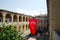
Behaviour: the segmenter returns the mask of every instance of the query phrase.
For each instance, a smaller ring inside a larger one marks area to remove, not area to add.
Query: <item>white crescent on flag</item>
[[[31,24],[35,24],[36,26],[36,23],[35,22],[31,22]]]

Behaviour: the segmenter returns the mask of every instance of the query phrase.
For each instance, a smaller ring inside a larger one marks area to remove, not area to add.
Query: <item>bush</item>
[[[0,40],[24,40],[22,36],[21,38],[21,33],[19,36],[18,33],[14,27],[15,26],[10,25],[8,26],[2,25],[2,28],[0,25]]]

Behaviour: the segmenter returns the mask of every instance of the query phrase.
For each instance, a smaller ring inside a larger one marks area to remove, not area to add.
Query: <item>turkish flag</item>
[[[34,35],[36,34],[37,22],[39,21],[36,19],[29,19],[29,25],[31,34]]]

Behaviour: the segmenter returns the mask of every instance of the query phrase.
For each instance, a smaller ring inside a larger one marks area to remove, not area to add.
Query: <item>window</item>
[[[2,18],[0,16],[0,22],[2,22]]]
[[[42,24],[42,19],[41,22]]]
[[[45,23],[48,21],[45,19],[44,22]]]

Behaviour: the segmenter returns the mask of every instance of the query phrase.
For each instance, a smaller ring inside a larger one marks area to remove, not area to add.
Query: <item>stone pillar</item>
[[[28,17],[28,22],[29,20],[29,15]]]
[[[13,22],[13,14],[11,14],[11,22]]]
[[[29,29],[29,24],[27,24],[27,29]]]
[[[52,0],[47,0],[47,1],[48,13],[49,17],[48,15],[49,19],[49,40],[52,40],[52,33],[53,35],[52,26],[51,20],[52,16],[51,18],[52,14],[51,16],[52,10],[51,12],[52,8]]]
[[[19,22],[19,15],[17,15],[17,22]]]
[[[21,16],[22,18],[21,19],[23,23],[23,16]]]
[[[21,26],[19,24],[19,31],[18,29],[19,33],[21,30]]]
[[[26,15],[25,17],[25,23],[26,21]]]
[[[27,21],[29,21],[29,17],[28,15]]]
[[[57,31],[60,35],[60,17],[59,19],[60,15],[60,3],[59,5],[60,1],[60,0],[48,0],[48,6],[47,4],[48,8],[49,18],[49,23],[50,35],[50,40],[53,40],[54,35],[53,37],[53,31]]]
[[[6,14],[4,12],[3,14],[3,21],[5,24],[5,18]]]
[[[19,26],[18,25],[16,26],[18,33],[19,31]]]
[[[24,31],[26,31],[26,25],[24,25]]]
[[[23,32],[23,27],[22,24],[20,30],[21,28],[21,32]]]
[[[19,24],[19,32],[21,32],[21,26]]]

